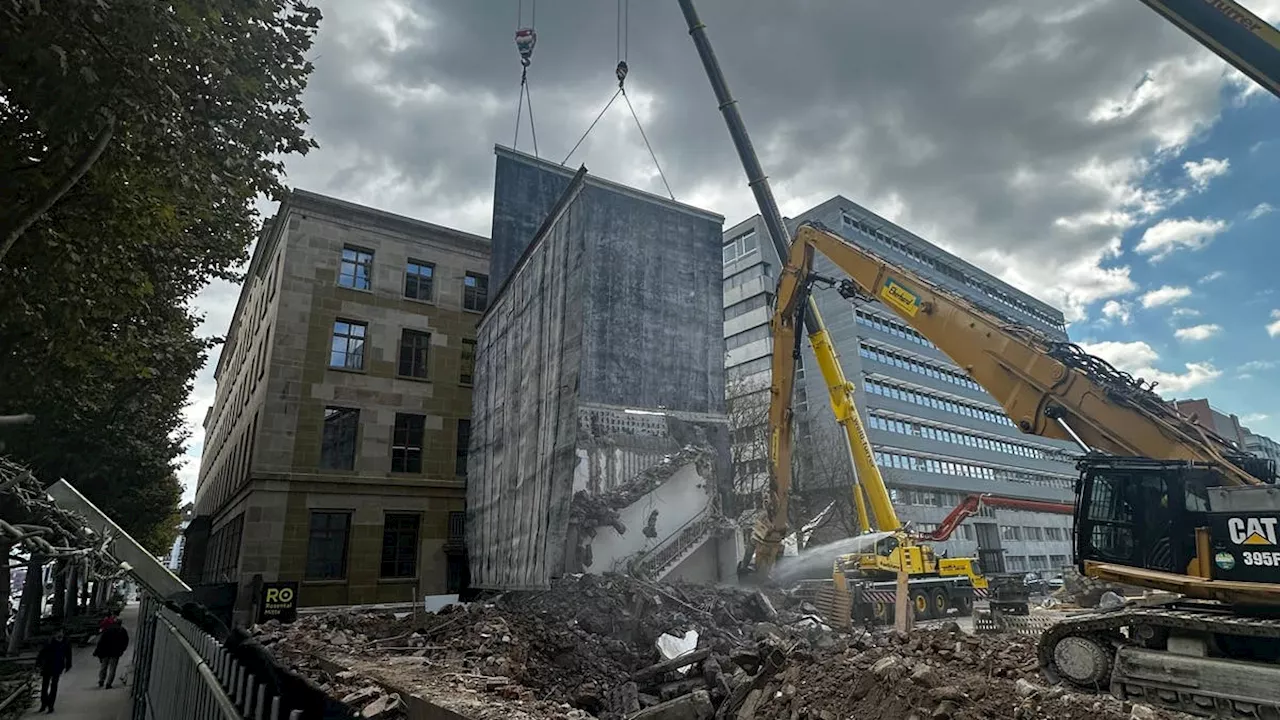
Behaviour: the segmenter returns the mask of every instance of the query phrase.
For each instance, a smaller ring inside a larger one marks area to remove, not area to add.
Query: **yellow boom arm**
[[[879,300],[959,365],[1001,405],[1021,432],[1070,441],[1109,454],[1212,463],[1228,485],[1260,484],[1259,480],[1231,460],[1239,452],[1224,439],[1170,408],[1151,390],[1068,342],[1058,341],[936,285],[911,270],[893,264],[819,226],[810,223],[799,227],[780,277],[773,320],[772,387],[769,413],[771,490],[765,511],[754,532],[756,570],[767,573],[778,557],[787,526],[787,506],[791,482],[792,434],[794,374],[802,326],[808,325],[810,339],[855,471],[853,495],[862,531],[869,529],[868,504],[878,530],[891,531],[901,529],[854,402],[854,387],[845,376],[824,325],[809,297],[815,252],[824,254],[849,277],[839,282],[841,295]]]
[[[1032,329],[1004,319],[902,267],[898,267],[820,227],[810,224],[801,226],[792,245],[785,277],[804,277],[812,266],[814,251],[821,252],[847,275],[858,293],[879,300],[940,349],[996,399],[1021,432],[1082,443],[1092,449],[1114,454],[1211,463],[1218,468],[1228,485],[1257,484],[1261,482],[1227,458],[1236,450],[1226,441],[1165,405],[1159,397],[1102,361],[1065,342],[1057,342]]]

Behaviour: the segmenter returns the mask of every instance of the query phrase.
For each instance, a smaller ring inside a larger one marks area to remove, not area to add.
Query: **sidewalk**
[[[39,685],[37,679],[36,694],[31,709],[23,718],[50,717],[68,720],[129,720],[132,714],[133,668],[132,660],[137,631],[138,605],[130,604],[122,611],[121,618],[130,634],[130,646],[118,664],[115,683],[110,691],[97,686],[99,662],[93,655],[94,644],[75,650],[71,671],[61,677],[55,712],[52,716],[37,712],[39,705]]]

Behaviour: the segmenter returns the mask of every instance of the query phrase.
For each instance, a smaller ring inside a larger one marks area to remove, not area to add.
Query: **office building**
[[[814,295],[849,379],[855,384],[858,407],[900,518],[919,530],[932,530],[966,495],[978,493],[1068,503],[1073,495],[1075,446],[1020,433],[993,399],[928,341],[881,304],[845,301],[833,289],[817,288]],[[734,427],[735,484],[741,494],[757,492],[767,484],[766,416],[771,348],[769,322],[780,263],[758,215],[727,230],[723,244],[726,359],[730,419]],[[788,222],[792,229],[801,221],[817,221],[851,241],[938,284],[1059,339],[1067,339],[1061,312],[838,195]],[[851,475],[839,429],[831,416],[825,387],[806,343],[796,381],[797,487],[810,513],[848,496]],[[973,555],[979,550],[1002,550],[1009,570],[1053,571],[1070,562],[1070,515],[985,508],[936,549],[955,555]],[[840,277],[840,270],[819,254],[814,270],[829,277]],[[854,528],[846,511],[843,531]]]
[[[205,419],[205,443],[182,573],[192,583],[237,583],[241,588],[237,609],[243,618],[254,598],[243,590],[255,581],[298,581],[301,606],[421,601],[422,596],[456,591],[466,582],[463,549],[465,482],[476,324],[488,302],[489,243],[486,238],[307,192],[293,191],[266,225],[252,257],[216,371],[217,396]]]
[[[1274,460],[1280,466],[1280,444],[1267,436],[1254,433],[1247,427],[1242,425],[1239,417],[1232,413],[1223,411],[1212,405],[1208,399],[1173,400],[1169,403],[1180,413],[1191,418],[1199,425],[1218,434],[1236,447],[1263,458]]]
[[[1243,428],[1244,449],[1260,457],[1272,460],[1280,467],[1280,444],[1270,437],[1253,433],[1247,428]]]

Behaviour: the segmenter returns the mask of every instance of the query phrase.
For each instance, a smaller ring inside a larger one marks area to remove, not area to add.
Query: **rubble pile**
[[[665,720],[806,720],[832,720],[845,717],[942,719],[1063,717],[1102,720],[1128,717],[1127,707],[1112,699],[1042,687],[1032,639],[1016,636],[971,636],[954,624],[904,635],[888,632],[836,632],[823,625],[814,608],[796,599],[755,589],[654,583],[623,576],[582,575],[564,579],[546,592],[510,594],[492,600],[448,607],[436,614],[338,613],[304,616],[288,627],[272,623],[255,629],[261,643],[368,718],[391,720],[406,716],[398,694],[416,694],[474,720],[539,720],[546,718]]]
[[[755,720],[834,720],[838,718],[943,720],[1059,718],[1075,720],[1123,720],[1130,717],[1132,707],[1112,697],[1073,693],[1061,687],[1045,687],[1038,670],[1034,640],[1021,636],[971,636],[954,627],[938,630],[919,630],[907,635],[891,632],[854,638],[845,649],[791,655],[786,668],[746,704]]]

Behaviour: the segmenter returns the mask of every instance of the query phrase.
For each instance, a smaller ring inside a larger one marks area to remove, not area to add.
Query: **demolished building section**
[[[564,573],[627,571],[641,575],[707,581],[734,581],[740,536],[725,520],[731,485],[724,397],[721,280],[717,262],[723,218],[715,215],[499,147],[495,187],[492,283],[499,288],[479,324],[469,462],[467,535],[473,587],[504,590],[544,588]]]

